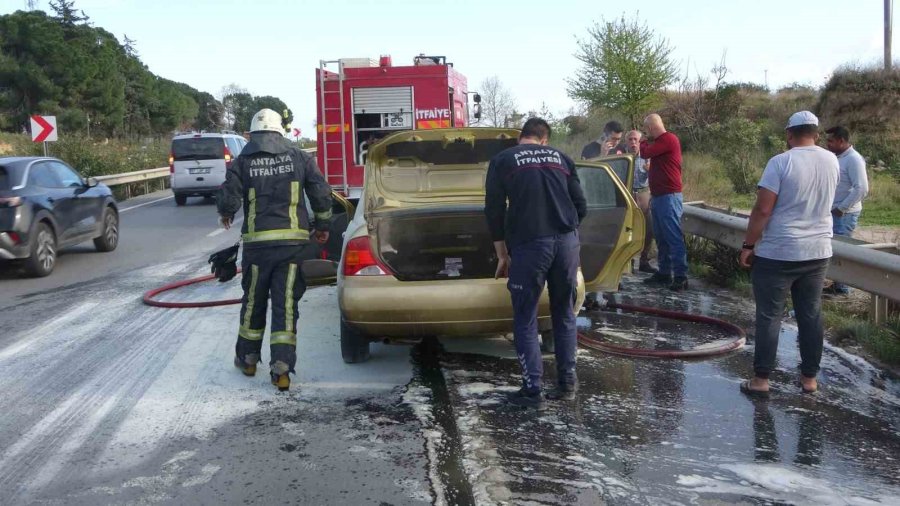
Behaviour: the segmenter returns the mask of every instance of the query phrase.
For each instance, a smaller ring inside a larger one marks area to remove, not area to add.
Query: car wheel
[[[342,318],[340,324],[340,336],[342,357],[345,363],[359,363],[367,361],[370,358],[369,341],[363,334],[350,327]]]
[[[552,330],[548,330],[543,332],[540,334],[541,340],[540,348],[543,353],[555,353],[555,340],[554,335]]]
[[[25,262],[25,271],[27,275],[34,277],[44,277],[50,274],[54,269],[57,257],[56,240],[55,235],[50,226],[43,222],[38,224],[35,231],[35,235],[32,240],[30,256]]]
[[[186,204],[187,200],[187,196],[185,195],[175,194],[174,199],[177,206],[183,206]]]
[[[103,224],[102,235],[94,239],[94,244],[98,251],[103,252],[109,252],[115,250],[117,246],[119,238],[119,222],[117,212],[108,206],[104,211],[103,216]]]

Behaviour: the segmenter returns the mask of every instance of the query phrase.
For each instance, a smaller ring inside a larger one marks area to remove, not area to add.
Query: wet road
[[[553,403],[543,414],[508,408],[501,400],[518,386],[518,365],[505,338],[444,340],[410,347],[374,344],[371,362],[349,366],[340,360],[335,288],[310,289],[301,303],[298,374],[291,392],[280,395],[269,385],[265,366],[255,378],[247,379],[231,367],[237,306],[198,310],[167,310],[142,306],[139,295],[149,288],[206,272],[205,257],[189,250],[226,237],[207,238],[209,223],[198,221],[193,230],[182,230],[186,249],[159,250],[142,266],[99,273],[50,291],[25,289],[26,297],[0,296],[0,413],[0,487],[3,504],[452,504],[898,504],[900,495],[900,385],[859,359],[835,349],[826,350],[819,396],[798,394],[796,337],[788,325],[782,337],[772,399],[754,402],[738,392],[739,381],[751,372],[752,346],[723,357],[692,362],[633,360],[581,349],[578,362],[581,390],[575,403]],[[607,312],[589,312],[580,319],[583,331],[617,342],[672,348],[717,341],[723,333],[710,327]],[[684,295],[646,290],[636,278],[626,278],[620,300],[716,316],[750,329],[752,304],[722,291],[695,289]],[[234,283],[195,286],[166,297],[197,300],[235,296],[239,287]],[[164,231],[169,209],[148,204],[146,229]],[[544,370],[554,371],[550,356]]]
[[[503,393],[514,390],[518,375],[516,362],[504,357],[504,343],[482,347],[489,356],[460,353],[465,348],[454,344],[442,360],[463,442],[466,469],[475,486],[475,498],[484,503],[596,504],[602,501],[612,504],[900,504],[900,383],[882,377],[868,364],[837,349],[826,349],[818,396],[799,394],[795,329],[787,322],[780,341],[778,371],[773,376],[774,393],[768,401],[754,401],[738,393],[739,382],[751,372],[753,343],[740,352],[704,361],[632,360],[580,349],[578,366],[581,388],[576,403],[556,403],[542,414],[510,410],[501,403]],[[750,305],[721,291],[700,295],[697,291],[681,296],[647,290],[633,279],[626,280],[620,300],[711,315],[751,329]],[[718,338],[714,329],[610,313],[584,313],[583,330],[614,328],[615,338],[650,335],[652,341],[689,341],[688,334],[701,344]],[[627,330],[638,322],[641,332]]]

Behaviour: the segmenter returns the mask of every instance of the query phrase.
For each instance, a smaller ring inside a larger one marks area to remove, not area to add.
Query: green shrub
[[[169,140],[149,140],[144,142],[116,140],[96,141],[77,135],[62,135],[59,142],[49,143],[49,154],[65,161],[71,165],[85,177],[116,174],[161,167],[168,163]],[[16,155],[29,156],[42,154],[42,146],[38,143],[31,142],[30,137],[16,134],[0,134],[0,156]]]

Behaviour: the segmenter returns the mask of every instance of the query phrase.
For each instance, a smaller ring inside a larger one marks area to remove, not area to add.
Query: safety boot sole
[[[246,376],[251,377],[255,376],[257,368],[255,364],[251,365],[247,365],[242,362],[239,358],[235,357],[234,365]]]
[[[271,380],[272,384],[276,386],[279,391],[288,391],[290,387],[290,381],[289,374],[286,373],[281,375],[271,374]]]

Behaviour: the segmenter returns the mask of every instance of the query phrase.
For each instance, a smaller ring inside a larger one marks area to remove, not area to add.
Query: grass
[[[893,365],[900,365],[900,318],[895,317],[883,325],[876,325],[867,321],[853,321],[847,322],[835,331],[835,336],[838,342],[849,340],[860,344],[882,362]]]
[[[722,167],[720,162],[710,155],[695,153],[684,153],[683,176],[685,201],[703,201],[708,204],[729,209],[749,211],[755,203],[755,194],[740,194],[735,192]],[[870,191],[863,204],[864,208],[860,218],[860,226],[900,226],[900,181],[896,176],[886,172],[870,173]]]

